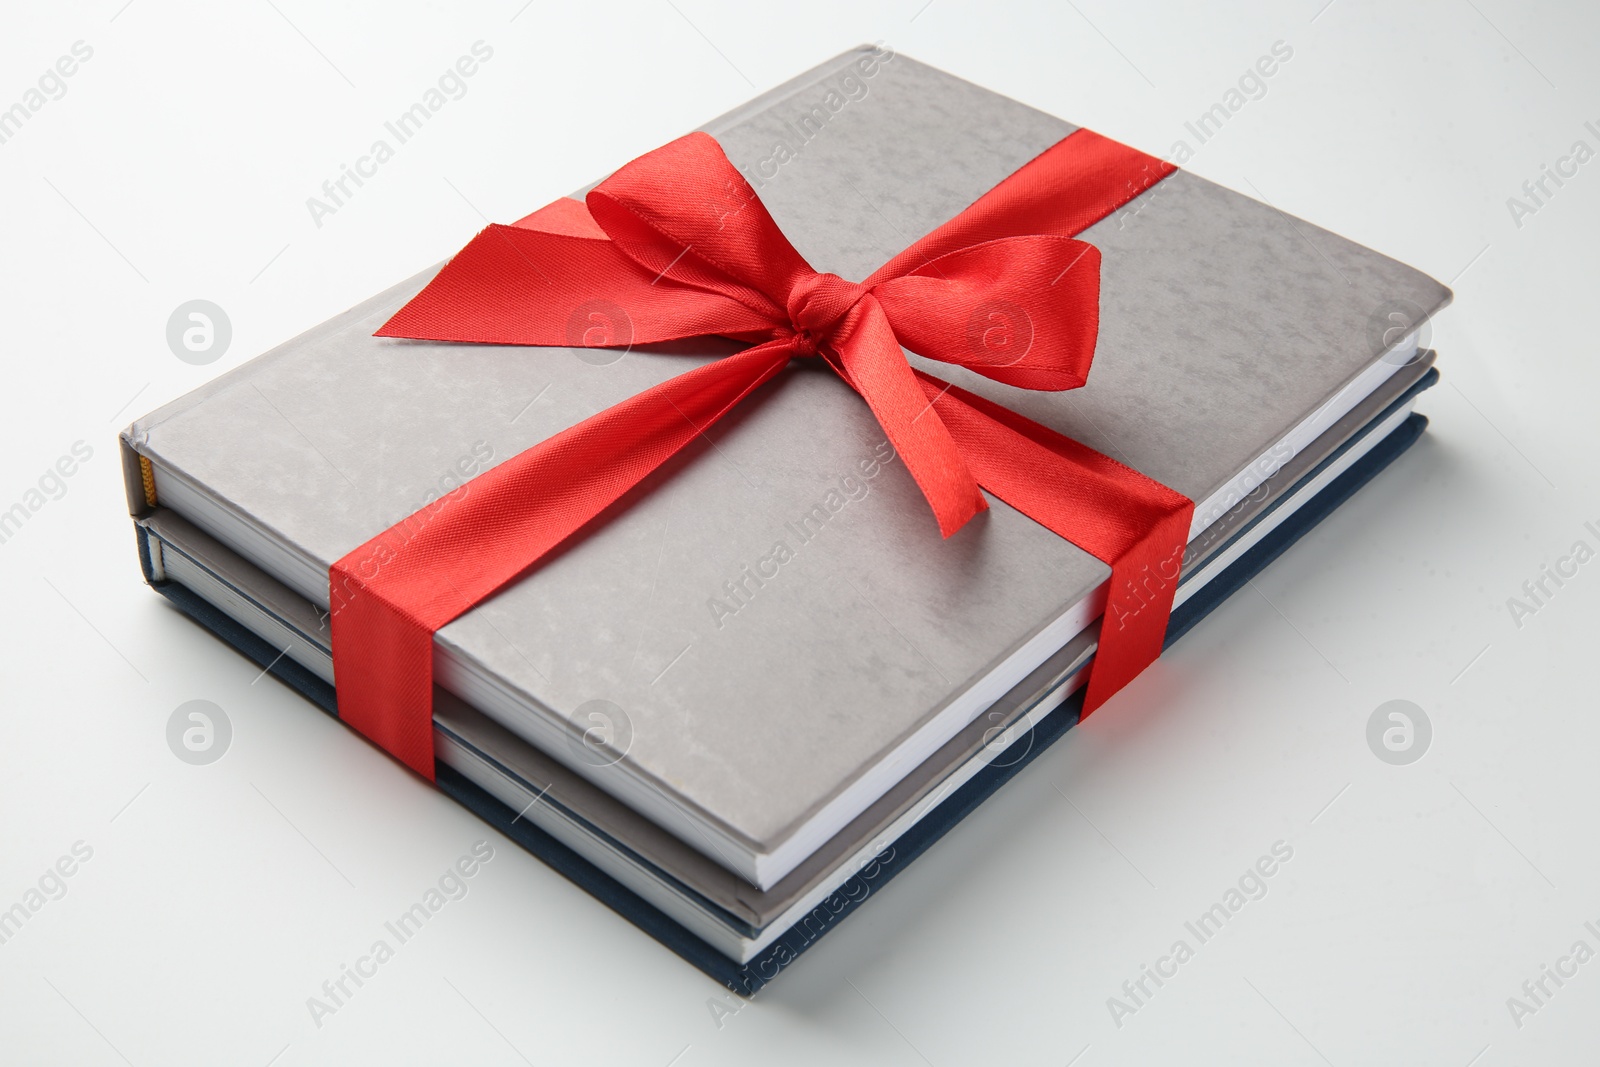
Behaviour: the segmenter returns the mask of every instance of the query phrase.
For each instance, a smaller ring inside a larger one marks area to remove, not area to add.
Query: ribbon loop
[[[725,293],[782,320],[783,297],[798,281],[814,272],[779,229],[749,183],[728,160],[715,140],[701,132],[681,138],[624,166],[589,193],[585,201],[594,219],[620,249],[660,279]]]
[[[1034,390],[1060,391],[1084,385],[1093,356],[1098,330],[1100,254],[1091,244],[1065,237],[1039,235],[989,241],[942,255],[905,275],[878,283],[872,290],[884,307],[902,344],[927,358],[957,364],[1004,384]]]

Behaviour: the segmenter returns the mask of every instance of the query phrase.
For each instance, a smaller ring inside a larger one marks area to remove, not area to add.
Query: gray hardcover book
[[[877,859],[898,853],[902,837],[990,764],[1008,768],[1027,758],[1030,745],[1011,746],[1049,716],[1074,714],[1059,707],[1076,685],[1096,642],[1093,628],[1078,635],[773,887],[759,891],[442,689],[436,693],[435,744],[438,759],[599,868],[721,954],[742,963],[752,959]],[[1240,501],[1189,545],[1177,594],[1180,605],[1363,457],[1406,420],[1433,360],[1424,352]],[[163,506],[140,519],[152,581],[183,585],[266,643],[279,661],[292,660],[326,684],[333,678],[329,636],[318,608]]]
[[[1095,619],[1109,568],[1000,503],[946,541],[861,400],[828,372],[799,366],[764,389],[545,565],[436,635],[439,684],[718,863],[763,888],[774,885]],[[1448,302],[1448,290],[1415,270],[1182,171],[1080,235],[1102,251],[1101,337],[1087,388],[1066,394],[1025,393],[940,364],[930,370],[1119,459],[1195,500],[1197,537],[1242,494],[1320,435],[1405,363],[1416,340],[1389,329],[1388,308],[1407,307],[1410,328]],[[716,341],[621,353],[384,341],[371,334],[433,275],[429,270],[134,423],[124,440],[150,464],[155,497],[310,601],[326,606],[329,564],[465,478],[695,363],[733,350]],[[816,268],[859,279],[1073,129],[1069,124],[903,57],[860,49],[821,66],[706,127],[749,176],[784,232]],[[599,767],[583,759],[582,735],[601,717],[621,758]]]

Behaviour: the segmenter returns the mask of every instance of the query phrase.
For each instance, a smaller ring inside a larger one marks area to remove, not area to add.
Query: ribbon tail
[[[988,505],[958,446],[923,392],[882,309],[873,296],[866,296],[852,310],[836,334],[831,361],[844,379],[864,398],[935,513],[942,535],[949,538]]]
[[[976,395],[919,372],[921,386],[982,487],[1042,525],[1111,566],[1112,571],[1096,654],[1091,670],[1083,715],[1092,713],[1160,655],[1178,582],[1193,514],[1193,501],[1107,456]]]
[[[888,279],[912,273],[937,257],[987,241],[1030,234],[1053,234],[1073,238],[1144,193],[1177,170],[1175,166],[1081,127],[1017,170],[953,218],[909,246],[862,283],[870,287]]]
[[[335,563],[329,576],[333,655],[340,717],[430,781],[434,773],[432,729],[433,633],[514,581],[785,367],[793,351],[789,342],[772,342],[690,370],[600,413],[511,458],[370,540]]]
[[[376,336],[495,344],[582,347],[619,347],[713,334],[771,330],[777,311],[750,306],[726,292],[679,283],[641,267],[607,239],[582,235],[583,221],[572,208],[550,209],[529,217],[557,228],[535,230],[527,218],[516,226],[489,225],[447,263],[429,283],[378,330]]]

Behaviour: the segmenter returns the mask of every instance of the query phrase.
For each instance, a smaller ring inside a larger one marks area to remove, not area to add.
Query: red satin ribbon
[[[379,332],[380,336],[522,345],[611,346],[711,335],[750,340],[755,346],[661,383],[552,437],[474,478],[468,491],[436,501],[337,561],[330,577],[333,651],[340,718],[431,780],[433,633],[515,580],[796,358],[821,357],[866,400],[948,537],[987,506],[981,487],[1112,567],[1111,590],[1084,708],[1092,712],[1160,653],[1192,514],[1192,502],[1112,459],[969,392],[911,368],[900,346],[1020,388],[1061,391],[1084,384],[1098,333],[1099,251],[1074,237],[1175,169],[1154,158],[1082,129],[1056,144],[859,284],[813,270],[785,238],[753,191],[710,136],[694,133],[631,162],[588,194],[586,201],[560,200],[511,226],[488,226]]]

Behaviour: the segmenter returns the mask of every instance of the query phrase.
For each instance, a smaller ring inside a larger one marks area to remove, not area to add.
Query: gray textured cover
[[[873,453],[883,436],[862,401],[826,372],[801,366],[765,388],[597,527],[517,585],[439,632],[438,642],[497,676],[529,702],[566,718],[594,698],[620,705],[633,724],[629,768],[756,851],[769,851],[880,757],[1109,575],[1104,565],[1000,503],[945,542],[904,469],[891,462],[804,544],[789,528]],[[1022,393],[937,364],[930,369],[1109,454],[1195,499],[1209,496],[1382,354],[1373,317],[1395,299],[1433,313],[1449,291],[1417,271],[1204,180],[1179,172],[1082,236],[1103,251],[1102,328],[1088,387],[1069,394]],[[498,461],[729,346],[712,341],[596,362],[596,353],[383,341],[370,334],[432,275],[429,270],[135,423],[125,434],[130,447],[204,488],[315,564],[318,572],[452,483],[452,469],[483,442]],[[1071,130],[1071,125],[900,56],[878,63],[870,79],[855,70],[861,51],[834,60],[708,126],[740,168],[756,168],[783,138],[794,153],[758,190],[781,227],[815,267],[858,279]],[[709,602],[782,539],[795,556],[732,617],[716,620]],[[845,104],[803,143],[793,122],[856,77]],[[326,589],[281,572],[304,595],[326,604]]]

